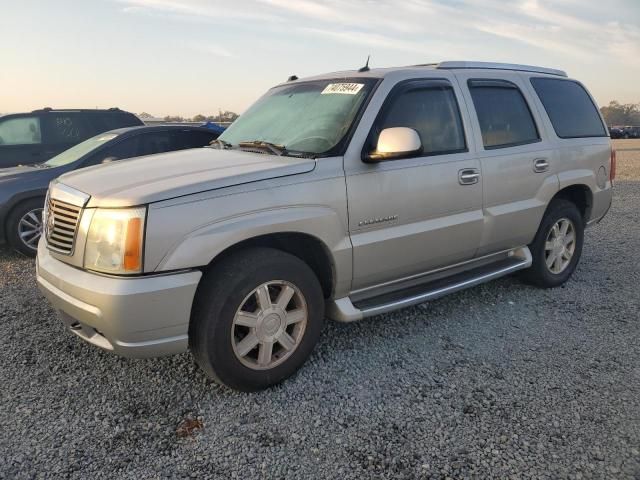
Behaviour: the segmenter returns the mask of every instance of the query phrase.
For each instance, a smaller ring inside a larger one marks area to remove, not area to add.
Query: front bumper
[[[185,352],[188,346],[188,328],[192,303],[202,273],[194,270],[170,274],[125,278],[95,274],[72,267],[52,257],[42,241],[39,245],[36,266],[38,287],[60,313],[65,325],[74,333],[95,346],[129,357],[152,357]]]

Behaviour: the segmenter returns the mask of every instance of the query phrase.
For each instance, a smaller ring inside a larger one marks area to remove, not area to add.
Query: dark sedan
[[[218,137],[219,132],[206,128],[182,126],[141,126],[112,130],[98,135],[82,142],[43,163],[4,169],[0,169],[0,242],[5,241],[16,250],[28,256],[35,256],[37,246],[42,230],[42,213],[46,192],[50,181],[67,172],[81,168],[117,160],[179,150],[206,146]]]

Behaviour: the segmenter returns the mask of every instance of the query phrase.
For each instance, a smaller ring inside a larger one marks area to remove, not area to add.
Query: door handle
[[[458,175],[458,180],[461,185],[470,185],[478,183],[480,177],[480,173],[478,169],[473,168],[471,169],[465,169],[459,170]]]
[[[545,172],[549,169],[549,165],[550,165],[547,159],[545,158],[536,158],[533,162],[533,168],[534,172],[539,173]]]

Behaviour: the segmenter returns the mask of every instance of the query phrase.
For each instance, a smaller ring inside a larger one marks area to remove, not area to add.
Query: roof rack
[[[535,66],[503,63],[487,62],[465,61],[445,61],[437,64],[435,68],[442,69],[487,69],[510,70],[548,74],[558,76],[567,77],[567,73],[561,70]]]

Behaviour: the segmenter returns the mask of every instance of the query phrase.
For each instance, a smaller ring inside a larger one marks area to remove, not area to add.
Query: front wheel
[[[36,257],[38,243],[43,230],[42,217],[44,203],[44,199],[40,198],[35,198],[23,202],[17,205],[11,212],[7,220],[7,240],[13,249],[27,256],[32,257]]]
[[[532,256],[532,266],[522,273],[525,280],[540,287],[549,288],[556,287],[565,283],[575,271],[581,255],[584,236],[584,226],[582,217],[575,203],[562,199],[553,200],[547,210],[534,240],[529,246]]]
[[[275,249],[256,248],[236,253],[225,259],[205,275],[197,291],[189,332],[190,348],[198,364],[212,379],[237,390],[256,391],[278,383],[290,376],[302,365],[311,353],[320,336],[324,320],[324,299],[318,279],[308,265],[295,256]]]

